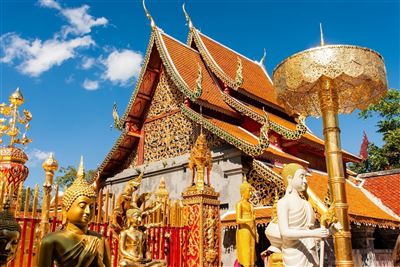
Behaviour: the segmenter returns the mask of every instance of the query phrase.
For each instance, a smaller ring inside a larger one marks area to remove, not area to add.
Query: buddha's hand
[[[329,229],[322,227],[320,228],[319,228],[311,230],[312,232],[312,237],[319,238],[326,238],[330,235],[329,230]]]
[[[79,257],[79,261],[77,265],[78,266],[86,267],[90,265],[97,254],[97,250],[99,246],[100,239],[96,237],[97,238],[87,238],[86,241],[85,247],[81,253]]]

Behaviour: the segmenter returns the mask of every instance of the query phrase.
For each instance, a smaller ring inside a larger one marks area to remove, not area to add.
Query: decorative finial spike
[[[154,30],[156,27],[156,25],[152,17],[147,8],[145,4],[145,0],[142,1],[142,2],[144,10],[148,19],[150,20],[151,28]]]
[[[260,64],[263,65],[264,65],[266,57],[266,50],[264,47],[264,53],[260,61]]]
[[[81,156],[80,161],[79,167],[77,173],[77,179],[84,179],[85,175],[84,171],[83,156]]]
[[[324,46],[325,45],[324,40],[323,30],[322,23],[320,23],[320,46]]]
[[[190,17],[186,11],[185,7],[185,3],[183,3],[182,8],[185,15],[186,20],[187,24],[189,27],[189,29],[192,29],[193,28],[193,24]]]

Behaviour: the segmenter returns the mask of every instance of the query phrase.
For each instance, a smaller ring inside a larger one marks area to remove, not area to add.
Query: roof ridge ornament
[[[237,57],[237,67],[235,81],[235,87],[237,88],[243,84],[243,66],[242,61],[240,57]]]
[[[149,12],[145,4],[145,0],[142,1],[143,8],[145,12],[147,17],[150,21],[151,28],[154,30],[155,28],[156,30],[156,25],[153,18]]]
[[[123,123],[120,119],[117,109],[117,105],[115,101],[114,101],[112,114],[114,122],[114,128],[119,129],[117,130],[122,130],[123,128]],[[111,127],[112,129],[112,126]]]
[[[322,23],[320,23],[320,46],[324,46],[325,45],[323,31]]]
[[[192,30],[194,27],[190,17],[187,12],[185,8],[185,3],[183,3],[182,7],[186,20],[187,25],[188,25],[190,30]]]
[[[265,64],[266,54],[266,48],[264,48],[264,52],[262,57],[259,62],[260,65],[264,66],[265,65],[264,62]]]

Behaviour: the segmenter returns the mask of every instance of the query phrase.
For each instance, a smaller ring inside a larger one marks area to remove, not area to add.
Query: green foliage
[[[77,169],[73,166],[69,165],[69,166],[60,168],[59,173],[62,175],[57,176],[55,180],[55,183],[59,185],[60,188],[65,188],[70,186],[76,178],[77,174]],[[89,170],[85,172],[85,178],[88,180],[92,179],[96,174],[96,170]]]
[[[359,118],[366,119],[376,115],[380,117],[380,119],[377,124],[378,132],[382,134],[384,143],[382,147],[378,147],[374,143],[370,143],[368,147],[368,159],[362,163],[356,164],[352,164],[349,166],[351,170],[360,173],[400,168],[400,91],[395,89],[389,89],[386,97],[381,99],[377,104],[371,104],[366,110],[359,112]]]

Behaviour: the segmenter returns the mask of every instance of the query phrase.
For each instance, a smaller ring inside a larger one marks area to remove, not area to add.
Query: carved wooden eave
[[[222,97],[225,102],[243,115],[248,117],[259,123],[261,125],[265,124],[266,120],[268,120],[270,124],[270,129],[281,135],[284,138],[288,140],[298,140],[307,132],[307,128],[304,123],[304,118],[299,118],[299,122],[295,125],[296,129],[292,130],[282,125],[271,119],[268,113],[262,111],[255,107],[238,100],[231,96],[223,92],[221,92]]]
[[[297,124],[293,123],[273,114],[268,114],[268,119],[270,122],[270,129],[282,136],[286,141],[281,145],[284,147],[303,145],[309,147],[314,150],[319,154],[323,155],[325,148],[323,140],[312,133],[306,126],[303,118],[298,118]],[[222,97],[225,102],[241,114],[248,117],[257,122],[261,125],[265,123],[266,117],[263,110],[239,100],[223,92],[221,92]],[[347,162],[360,162],[360,158],[344,150],[342,150],[344,160]],[[287,125],[283,125],[283,120],[284,122]]]
[[[239,137],[225,130],[210,121],[214,118],[208,118],[208,119],[200,114],[184,105],[181,106],[182,113],[195,122],[201,125],[208,130],[215,134],[222,139],[241,150],[247,154],[252,156],[256,156],[261,155],[264,151],[269,145],[269,141],[267,136],[265,132],[261,133],[261,137],[257,140],[257,137],[252,136],[243,129],[242,129],[237,126],[237,131],[243,136]],[[241,137],[247,137],[246,139]]]
[[[201,125],[211,132],[248,155],[253,157],[277,160],[278,161],[283,163],[296,162],[302,165],[306,166],[310,163],[306,161],[289,154],[283,151],[271,144],[269,142],[267,133],[269,124],[268,123],[264,124],[260,132],[260,137],[255,136],[239,126],[224,122],[214,118],[204,116],[189,108],[184,105],[181,105],[182,113],[195,122]]]

